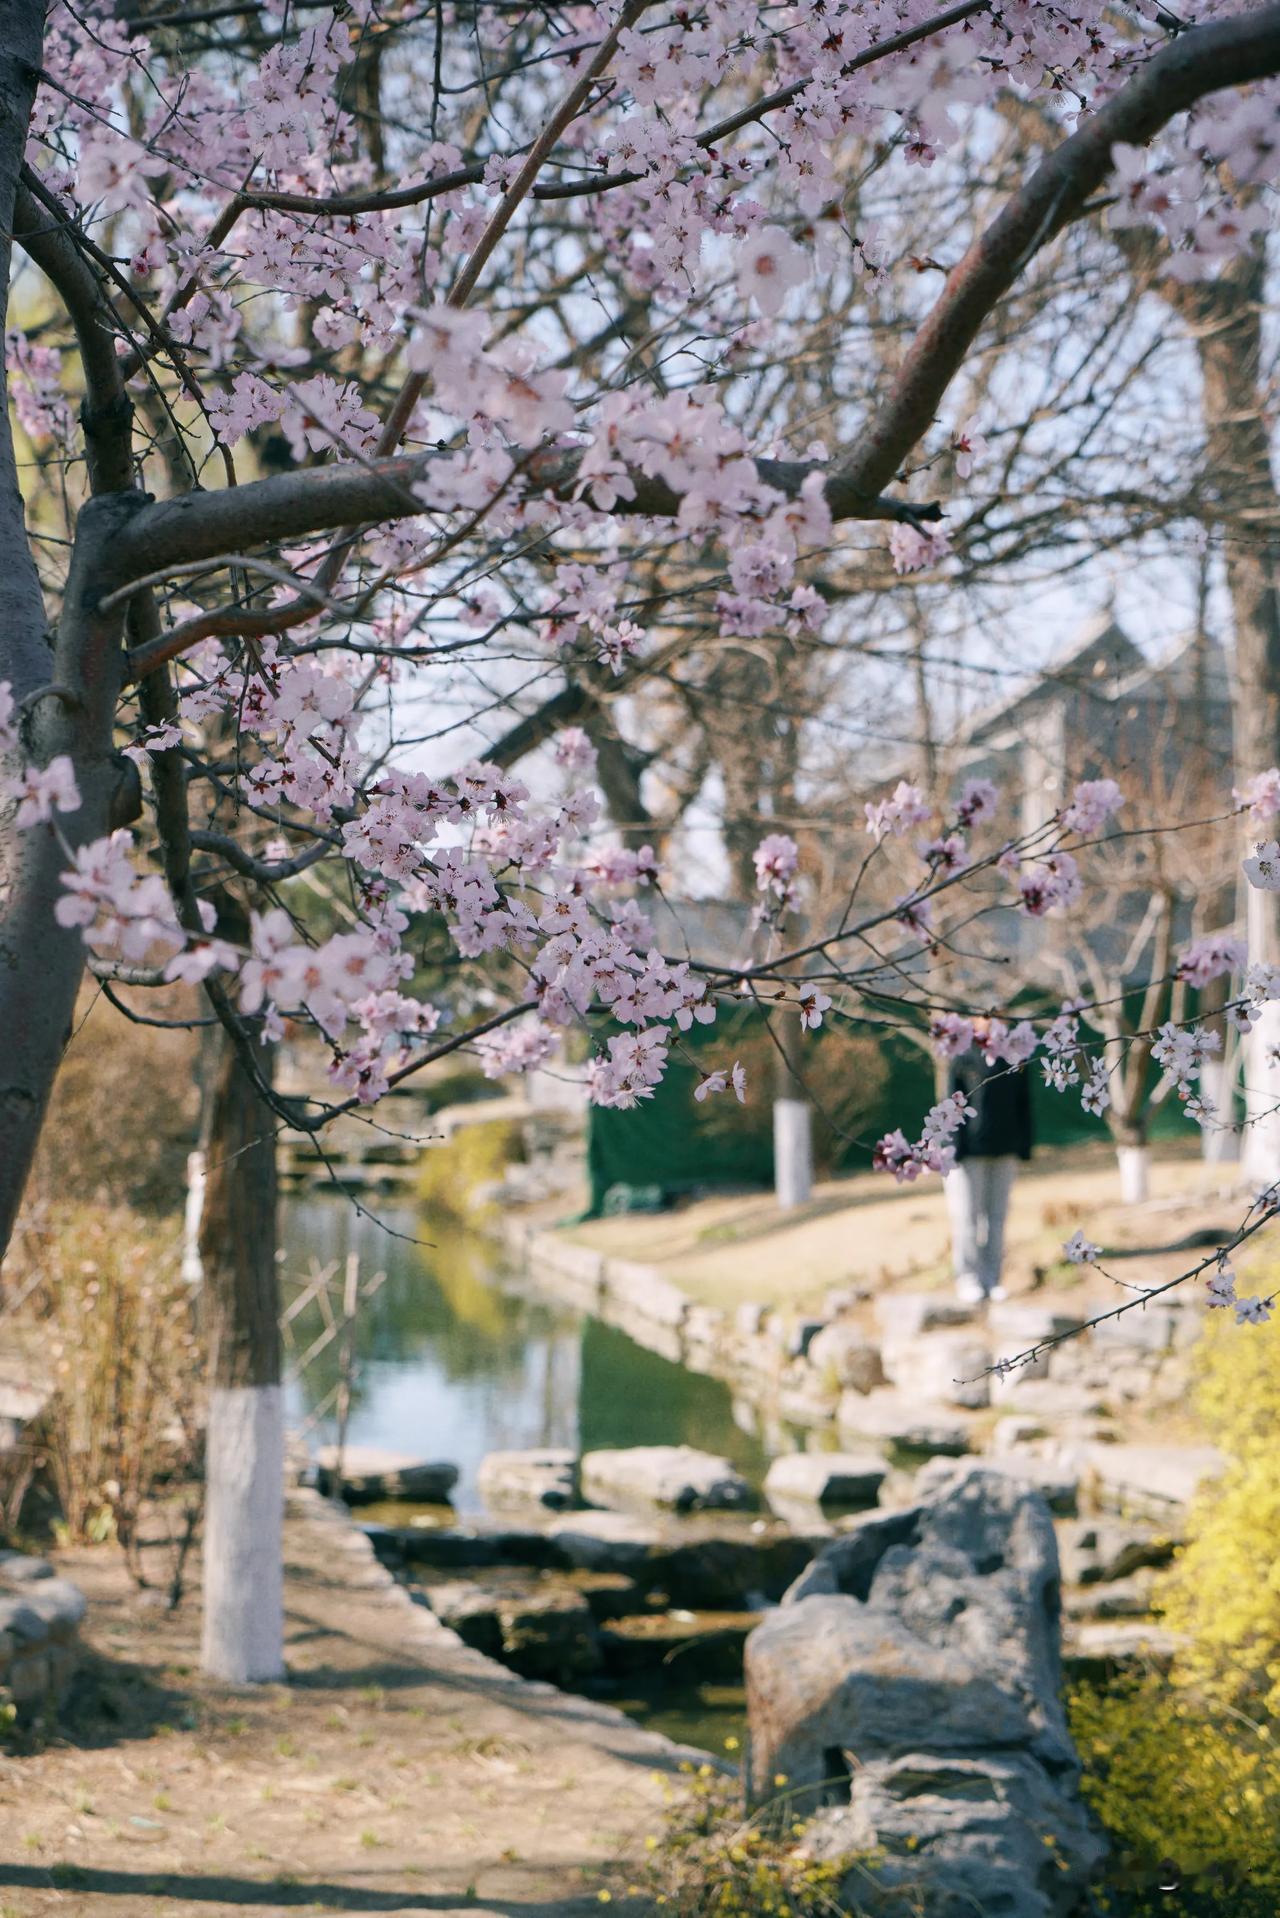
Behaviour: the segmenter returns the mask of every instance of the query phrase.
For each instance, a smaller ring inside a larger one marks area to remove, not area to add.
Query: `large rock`
[[[764,1483],[765,1498],[774,1510],[783,1513],[798,1507],[861,1507],[874,1505],[888,1469],[885,1460],[872,1453],[793,1453],[773,1460]]]
[[[916,1490],[920,1497],[932,1496],[959,1477],[974,1471],[995,1471],[1023,1484],[1032,1486],[1041,1493],[1053,1514],[1065,1517],[1075,1516],[1078,1505],[1080,1469],[1061,1448],[1051,1447],[1043,1452],[1020,1450],[985,1457],[981,1460],[937,1458],[930,1459],[917,1475]]]
[[[446,1504],[458,1477],[458,1468],[450,1463],[423,1461],[407,1454],[372,1447],[347,1446],[342,1457],[341,1496],[348,1505],[400,1500],[428,1504]],[[319,1488],[326,1496],[337,1489],[338,1448],[329,1445],[318,1450],[315,1459]]]
[[[480,1463],[477,1481],[481,1498],[490,1510],[539,1506],[554,1510],[564,1510],[574,1506],[577,1496],[577,1459],[572,1449],[542,1448],[530,1450],[488,1453]]]
[[[818,1807],[805,1844],[824,1857],[873,1852],[877,1858],[844,1888],[859,1912],[917,1910],[927,1918],[958,1918],[979,1912],[1002,1918],[1063,1918],[1076,1906],[1099,1850],[1077,1793],[1078,1767],[1060,1701],[1058,1560],[1052,1520],[1040,1494],[1002,1474],[973,1469],[958,1476],[933,1498],[901,1511],[873,1514],[828,1547],[746,1643],[746,1672],[751,1739],[748,1791],[757,1805],[773,1797],[775,1777],[786,1776],[789,1809]]]
[[[868,1339],[864,1331],[854,1323],[838,1321],[824,1326],[812,1340],[807,1355],[808,1361],[822,1382],[840,1390],[852,1390],[864,1394],[886,1383],[879,1347]]]
[[[588,1452],[581,1461],[581,1486],[586,1499],[608,1507],[665,1509],[680,1512],[747,1509],[755,1503],[751,1487],[728,1460],[685,1446],[646,1446]]]

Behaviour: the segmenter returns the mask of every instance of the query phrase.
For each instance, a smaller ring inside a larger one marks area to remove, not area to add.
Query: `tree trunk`
[[[206,1183],[199,1238],[210,1383],[207,1441],[202,1662],[212,1675],[237,1683],[273,1681],[283,1676],[283,1542],[284,1420],[276,1249],[276,1170],[274,1116],[261,1100],[227,1039],[220,1033],[205,1127]],[[271,1074],[270,1049],[261,1049],[263,1075]]]
[[[13,801],[0,801],[0,1033],[4,1034],[0,1082],[0,1256],[7,1245],[35,1150],[54,1075],[70,1028],[85,953],[79,932],[58,928],[52,916],[64,860],[52,825],[16,831]],[[109,745],[115,685],[105,708],[77,673],[79,647],[114,622],[99,620],[85,593],[86,573],[82,563],[68,595],[57,652],[49,644],[40,585],[27,536],[7,406],[0,410],[0,682],[9,682],[16,708],[25,708],[25,735],[11,752],[0,754],[0,778],[18,775],[27,760],[42,764],[59,752],[71,752],[83,801],[80,813],[59,816],[70,842],[79,843],[105,829],[109,793],[100,776]],[[0,305],[8,302],[16,187],[43,50],[43,0],[0,0]],[[61,680],[78,706],[35,694],[55,680]],[[88,547],[105,525],[90,523]]]
[[[1277,550],[1274,530],[1280,517],[1261,380],[1265,253],[1260,245],[1206,287],[1187,290],[1183,297],[1195,328],[1202,378],[1210,501],[1206,508],[1224,536],[1225,567],[1234,627],[1234,753],[1237,786],[1280,761],[1280,598],[1277,591]],[[1280,1004],[1268,1004],[1245,1042],[1246,1124],[1242,1155],[1247,1175],[1263,1185],[1280,1178]],[[1246,914],[1250,962],[1280,965],[1280,896],[1249,887]]]

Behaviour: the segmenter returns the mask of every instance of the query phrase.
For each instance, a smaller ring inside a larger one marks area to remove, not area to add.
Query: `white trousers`
[[[986,1295],[1000,1283],[1004,1243],[1004,1231],[1011,1190],[1020,1163],[1014,1154],[992,1157],[972,1157],[960,1162],[945,1177],[945,1188],[952,1231],[954,1270],[957,1281],[975,1280]]]

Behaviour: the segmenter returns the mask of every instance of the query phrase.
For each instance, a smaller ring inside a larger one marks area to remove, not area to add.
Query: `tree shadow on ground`
[[[310,1879],[255,1879],[223,1873],[145,1872],[91,1868],[56,1862],[47,1866],[0,1863],[0,1888],[33,1891],[57,1890],[86,1897],[145,1897],[156,1902],[150,1908],[161,1918],[168,1900],[222,1907],[268,1910],[273,1913],[290,1909],[335,1910],[345,1913],[455,1912],[472,1904],[482,1914],[502,1914],[504,1918],[569,1918],[598,1904],[595,1893],[568,1899],[478,1895],[471,1891],[426,1891],[393,1887],[381,1888]]]
[[[58,1715],[53,1736],[58,1740],[90,1751],[150,1737],[163,1728],[186,1727],[191,1723],[191,1701],[185,1692],[158,1682],[152,1667],[127,1659],[109,1659],[90,1645],[82,1644],[80,1659],[70,1690]]]

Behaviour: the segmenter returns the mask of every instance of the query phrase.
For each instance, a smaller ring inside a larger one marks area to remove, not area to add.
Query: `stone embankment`
[[[0,1700],[7,1698],[16,1709],[18,1724],[29,1724],[54,1713],[67,1690],[79,1659],[78,1631],[85,1612],[85,1599],[76,1585],[56,1575],[49,1561],[10,1550],[0,1553]]]

